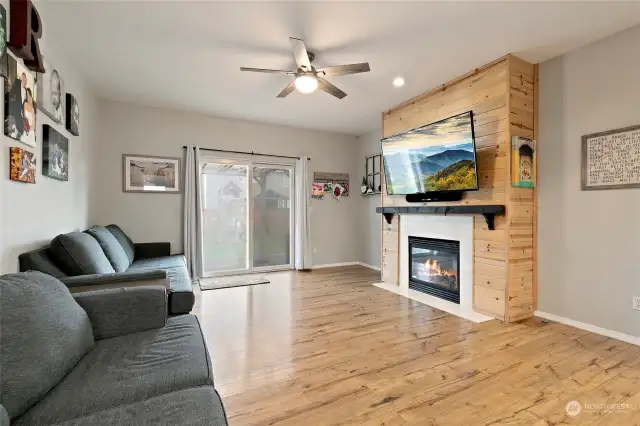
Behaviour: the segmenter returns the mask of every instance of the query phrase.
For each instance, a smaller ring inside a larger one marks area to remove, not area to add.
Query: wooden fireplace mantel
[[[390,225],[393,219],[393,215],[398,214],[423,214],[448,215],[480,215],[484,216],[488,229],[495,230],[495,215],[505,215],[505,205],[470,205],[448,206],[425,206],[421,205],[419,206],[376,207],[376,212],[383,214],[387,223]]]

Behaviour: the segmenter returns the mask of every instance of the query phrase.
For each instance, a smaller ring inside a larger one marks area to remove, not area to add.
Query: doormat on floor
[[[271,283],[265,276],[261,275],[247,274],[249,275],[240,275],[220,277],[200,278],[199,283],[201,290],[212,290],[226,288],[264,284]]]

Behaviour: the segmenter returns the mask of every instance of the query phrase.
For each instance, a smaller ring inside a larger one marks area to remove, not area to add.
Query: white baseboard
[[[377,266],[369,264],[362,262],[356,262],[358,265],[372,269],[377,271],[381,271],[381,268]]]
[[[314,265],[310,268],[312,269],[316,269],[329,268],[347,266],[353,266],[358,265],[372,269],[377,271],[381,271],[381,268],[373,265],[368,264],[361,262],[340,262],[342,263],[322,264],[318,265]]]
[[[318,265],[314,265],[310,268],[312,269],[316,269],[329,268],[345,266],[350,266],[359,265],[359,262],[340,262],[342,263],[322,264]]]
[[[640,337],[638,337],[607,329],[563,317],[548,313],[535,310],[534,315],[538,317],[560,323],[581,329],[629,343],[640,346]]]
[[[377,271],[381,271],[381,268],[373,265],[367,264],[363,262],[340,262],[342,263],[322,264],[318,265],[314,265],[310,268],[312,269],[316,269],[329,268],[345,266],[353,266],[357,265],[369,268]]]

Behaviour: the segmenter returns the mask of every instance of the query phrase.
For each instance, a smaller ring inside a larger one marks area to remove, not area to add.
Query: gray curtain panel
[[[199,148],[189,144],[186,149],[185,172],[185,187],[184,194],[183,231],[184,253],[186,258],[188,270],[193,280],[202,276],[202,234],[201,213],[202,205],[200,189],[200,153]]]
[[[295,200],[296,205],[295,238],[295,267],[298,271],[312,268],[311,230],[309,212],[311,183],[309,178],[308,159],[305,155],[296,161]]]

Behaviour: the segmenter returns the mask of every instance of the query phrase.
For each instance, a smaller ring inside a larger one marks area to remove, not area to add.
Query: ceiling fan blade
[[[347,94],[331,83],[326,80],[322,78],[318,78],[318,88],[326,92],[339,99],[342,99],[347,96]]]
[[[358,73],[369,72],[370,68],[369,63],[360,63],[354,64],[333,66],[317,69],[317,72],[326,76],[338,76]]]
[[[241,72],[242,71],[256,72],[265,73],[282,73],[292,75],[296,73],[294,71],[278,70],[268,69],[250,68],[244,67],[240,67]]]
[[[284,98],[294,91],[295,89],[295,80],[294,78],[277,96],[277,98]]]
[[[310,61],[308,55],[308,53],[303,40],[291,37],[290,37],[294,58],[298,68],[300,68],[307,72],[312,70]]]

